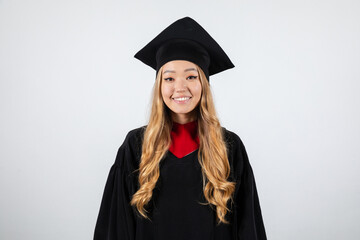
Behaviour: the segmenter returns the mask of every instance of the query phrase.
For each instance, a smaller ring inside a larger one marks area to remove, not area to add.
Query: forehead
[[[197,65],[189,61],[185,60],[172,60],[163,65],[163,72],[167,70],[171,70],[173,71],[185,69],[192,68],[194,68],[196,71]]]

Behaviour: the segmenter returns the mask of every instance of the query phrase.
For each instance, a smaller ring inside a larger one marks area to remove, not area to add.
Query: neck
[[[178,114],[172,113],[172,118],[173,122],[179,123],[180,124],[184,124],[195,121],[197,118],[195,112],[191,112],[193,113]]]

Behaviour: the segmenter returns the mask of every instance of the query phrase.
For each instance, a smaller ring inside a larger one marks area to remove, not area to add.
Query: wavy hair
[[[227,211],[231,211],[227,206],[229,199],[233,204],[233,195],[236,183],[227,181],[230,174],[230,167],[227,155],[227,146],[225,141],[220,123],[217,116],[209,83],[203,71],[197,66],[202,89],[201,97],[199,103],[195,109],[197,115],[198,131],[197,129],[200,142],[198,154],[198,160],[201,166],[203,181],[203,192],[207,203],[199,203],[205,205],[210,205],[211,208],[216,211],[217,220],[217,224],[224,223],[229,225],[229,221],[225,219]],[[162,67],[161,67],[156,78],[153,89],[152,100],[152,106],[149,121],[143,136],[142,152],[140,161],[138,178],[139,188],[132,197],[130,204],[136,207],[139,213],[145,218],[150,219],[145,212],[148,212],[145,208],[150,201],[153,195],[153,191],[160,176],[160,162],[165,155],[171,144],[171,131],[173,123],[170,112],[171,111],[164,103],[161,92],[162,76]]]

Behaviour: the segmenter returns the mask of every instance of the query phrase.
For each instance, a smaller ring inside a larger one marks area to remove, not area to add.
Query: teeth
[[[183,101],[188,99],[191,97],[183,97],[181,98],[174,98],[174,100],[181,101]]]

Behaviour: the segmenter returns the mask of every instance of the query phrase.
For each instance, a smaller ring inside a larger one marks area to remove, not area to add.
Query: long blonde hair
[[[200,101],[196,109],[197,112],[198,132],[200,143],[198,154],[198,159],[201,166],[203,181],[203,190],[204,196],[207,202],[202,204],[209,205],[213,210],[215,206],[218,223],[230,224],[225,218],[227,211],[232,211],[226,207],[229,200],[233,203],[233,194],[235,190],[235,182],[231,182],[227,181],[230,174],[230,167],[227,155],[227,146],[225,142],[220,123],[217,116],[209,83],[203,71],[197,66],[199,77],[202,87],[202,92]],[[150,201],[153,195],[153,191],[160,176],[160,161],[165,155],[171,144],[171,131],[173,123],[168,109],[163,100],[161,92],[162,74],[162,66],[159,71],[153,88],[152,103],[152,107],[148,124],[144,133],[142,148],[141,161],[138,169],[139,173],[138,177],[139,187],[137,191],[132,197],[130,204],[136,207],[139,213],[144,217],[149,219],[145,212],[149,212],[144,208]]]

